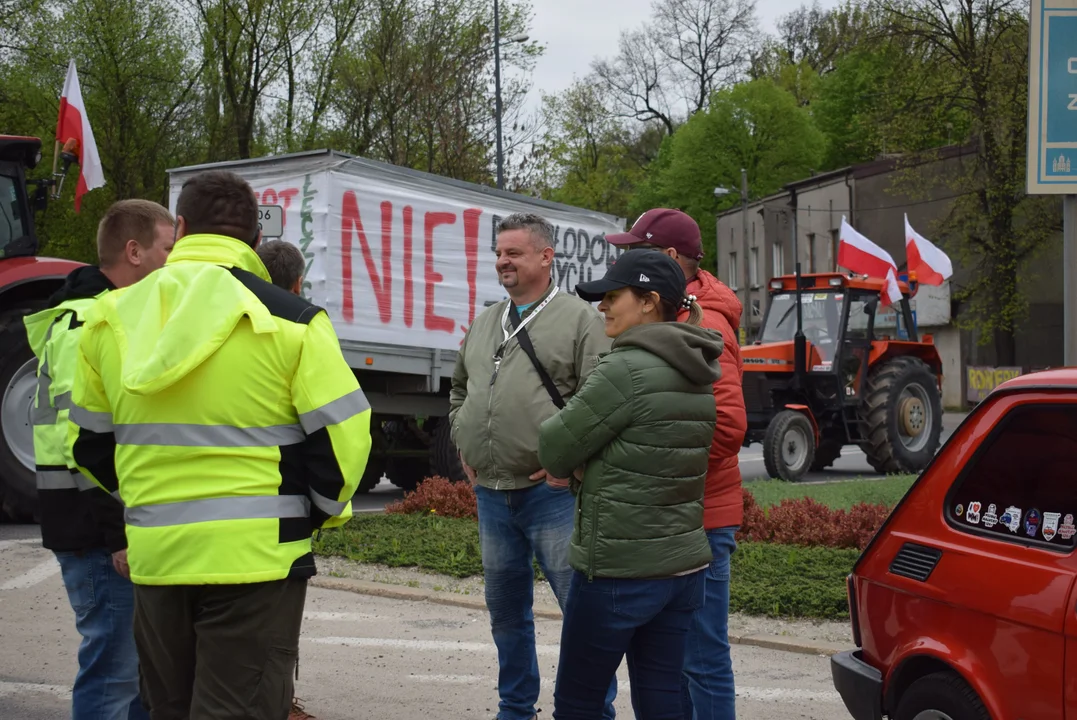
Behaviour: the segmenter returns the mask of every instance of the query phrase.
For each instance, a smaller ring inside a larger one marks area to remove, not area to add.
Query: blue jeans
[[[536,649],[533,608],[534,573],[533,562],[536,558],[564,613],[573,571],[569,564],[569,546],[574,526],[575,498],[568,489],[559,489],[542,483],[526,489],[502,491],[476,486],[480,540],[484,573],[486,603],[490,614],[492,635],[498,651],[499,671],[498,685],[500,698],[498,720],[531,720],[535,715],[540,692],[540,677]],[[616,693],[615,678],[607,692],[606,720],[614,719],[613,703]]]
[[[684,670],[682,677],[682,704],[684,720],[733,720],[735,716],[735,688],[728,632],[730,572],[730,558],[737,546],[735,539],[736,526],[707,531],[714,558],[706,573],[704,605],[695,615],[686,650]]]
[[[562,630],[561,654],[555,691],[554,720],[594,720],[602,709],[604,689],[626,655],[630,680],[632,705],[638,720],[680,720],[680,681],[685,655],[685,644],[694,613],[703,603],[704,570],[683,576],[658,579],[628,579],[596,578],[590,581],[581,573],[574,574]]]
[[[78,653],[79,668],[73,688],[72,720],[149,720],[149,715],[142,707],[139,689],[139,666],[133,631],[133,583],[117,573],[113,566],[111,554],[103,548],[77,554],[73,552],[56,552],[63,580],[76,621],[76,627],[82,638]]]

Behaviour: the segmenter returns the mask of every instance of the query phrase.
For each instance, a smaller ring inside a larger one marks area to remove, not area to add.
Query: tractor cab
[[[933,456],[941,429],[941,394],[939,388],[941,362],[932,342],[920,342],[909,300],[916,290],[915,280],[899,283],[903,299],[890,307],[882,308],[883,279],[825,273],[775,278],[770,283],[767,310],[758,340],[742,349],[744,368],[743,388],[748,420],[745,444],[763,443],[765,463],[770,476],[795,481],[811,470],[822,470],[833,463],[847,444],[860,445],[878,472],[916,472]],[[903,388],[897,397],[890,397],[895,376]]]
[[[27,192],[27,184],[26,171],[35,167],[41,158],[41,142],[39,138],[0,135],[0,258],[17,256],[34,255],[38,249],[35,237],[33,212],[41,204],[37,193],[31,198]]]

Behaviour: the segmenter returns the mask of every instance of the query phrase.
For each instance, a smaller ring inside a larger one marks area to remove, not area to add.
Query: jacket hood
[[[706,311],[720,313],[726,318],[734,332],[738,332],[743,308],[743,304],[731,289],[707,271],[699,270],[697,276],[688,283],[687,293],[696,295],[698,304]]]
[[[628,329],[614,340],[613,348],[633,346],[642,348],[660,357],[694,383],[711,385],[722,376],[718,360],[725,346],[720,334],[715,331],[678,322],[658,322],[636,326]]]
[[[165,267],[132,286],[110,294],[94,305],[87,314],[87,327],[105,322],[112,328],[123,363],[122,383],[125,390],[136,395],[153,395],[175,384],[199,366],[221,346],[244,317],[248,317],[256,333],[276,332],[279,328],[267,308],[231,274],[231,267],[245,270],[268,282],[269,276],[261,260],[253,250],[238,240],[217,235],[193,235],[182,238],[171,253]]]
[[[68,310],[59,307],[60,304],[71,300],[95,298],[105,292],[115,290],[115,286],[97,266],[81,266],[68,274],[62,286],[49,297],[46,309],[24,318],[24,323],[27,329],[28,341],[33,351],[40,357],[48,334],[48,330],[59,316]]]

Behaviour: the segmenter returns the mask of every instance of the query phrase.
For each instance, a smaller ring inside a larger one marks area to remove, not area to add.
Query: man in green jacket
[[[568,556],[574,521],[574,501],[566,478],[554,477],[541,467],[538,458],[539,427],[579,390],[601,354],[609,350],[603,319],[594,307],[575,296],[560,291],[550,277],[555,255],[553,227],[543,217],[515,213],[499,223],[496,250],[498,279],[510,297],[477,316],[465,336],[453,376],[450,415],[453,440],[476,491],[486,599],[499,658],[499,720],[533,720],[540,689],[533,617],[533,561],[536,557],[563,610],[572,574]],[[604,718],[614,718],[615,679],[609,690]]]

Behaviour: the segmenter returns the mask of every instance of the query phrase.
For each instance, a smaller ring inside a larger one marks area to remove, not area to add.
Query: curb
[[[308,581],[310,586],[326,589],[350,592],[357,594],[458,607],[483,612],[487,611],[485,598],[348,578],[314,576]],[[729,635],[729,643],[803,654],[830,656],[852,647],[827,642],[789,638],[784,636],[763,634],[738,636]],[[533,612],[536,618],[560,620],[562,616],[559,607],[546,605],[535,605]]]

